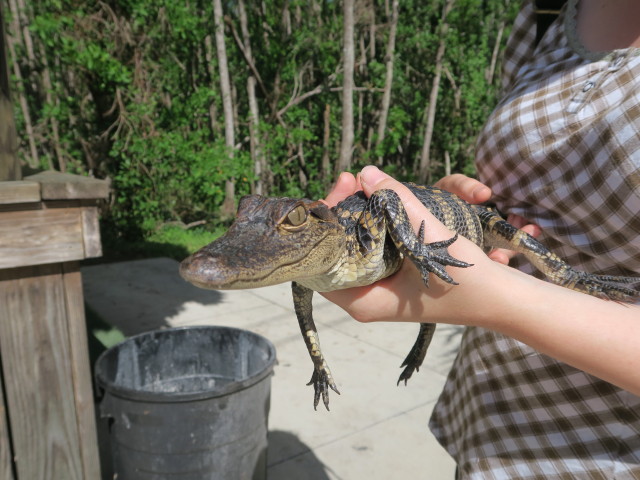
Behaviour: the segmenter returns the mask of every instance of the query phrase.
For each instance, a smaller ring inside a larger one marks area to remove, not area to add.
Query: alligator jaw
[[[287,265],[273,263],[260,270],[247,271],[231,269],[223,257],[210,255],[204,248],[181,262],[179,272],[183,279],[200,288],[214,290],[229,290],[255,288],[273,285],[291,280],[288,278],[282,279],[282,275],[277,274],[277,270],[286,269]]]

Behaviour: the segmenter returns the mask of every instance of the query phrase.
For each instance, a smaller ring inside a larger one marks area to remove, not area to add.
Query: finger
[[[516,227],[524,231],[533,237],[537,237],[541,234],[542,230],[538,225],[531,223],[525,218],[519,215],[509,214],[507,218],[507,222]]]
[[[504,265],[508,265],[511,258],[512,258],[512,254],[515,255],[515,252],[503,249],[495,249],[488,253],[488,257],[492,260],[496,262]]]
[[[442,178],[434,184],[434,186],[453,193],[468,202],[474,204],[486,202],[491,198],[491,189],[479,181],[461,174],[453,174]]]
[[[350,172],[342,172],[331,191],[323,201],[325,203],[329,206],[332,207],[336,205],[344,199],[357,191],[357,185],[355,177]]]

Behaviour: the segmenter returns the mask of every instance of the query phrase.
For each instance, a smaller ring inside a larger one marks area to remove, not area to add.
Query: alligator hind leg
[[[401,374],[398,380],[398,386],[402,380],[406,386],[408,379],[413,375],[414,371],[418,371],[423,362],[428,349],[436,329],[436,325],[431,323],[420,323],[420,328],[418,336],[414,345],[400,367],[406,367]]]
[[[329,388],[340,394],[334,381],[329,368],[321,352],[318,333],[312,315],[312,304],[313,290],[307,288],[295,282],[292,282],[292,290],[295,310],[303,338],[312,361],[314,365],[314,370],[310,381],[307,385],[313,385],[314,389],[314,409],[316,409],[321,396],[326,409],[329,410]]]
[[[591,274],[574,269],[537,240],[531,236],[508,223],[494,211],[483,209],[476,209],[484,229],[485,242],[487,246],[510,249],[522,254],[553,283],[594,296],[607,299],[621,301],[634,301],[640,297],[640,291],[628,285],[640,283],[640,277],[629,277]]]

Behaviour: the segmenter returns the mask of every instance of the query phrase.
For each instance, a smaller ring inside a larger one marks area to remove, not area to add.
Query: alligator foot
[[[424,282],[428,287],[429,274],[432,273],[448,283],[456,285],[456,283],[446,271],[446,266],[453,266],[461,268],[471,267],[469,263],[454,258],[448,252],[447,248],[459,238],[457,232],[451,239],[424,244],[425,230],[425,221],[422,221],[418,234],[416,235],[403,205],[397,193],[392,190],[382,190],[375,191],[371,196],[360,219],[356,231],[359,243],[368,251],[372,251],[374,239],[378,237],[381,230],[386,229],[398,250],[412,261],[420,272]],[[386,224],[379,222],[383,213]]]
[[[590,274],[584,272],[572,270],[568,273],[562,283],[569,288],[598,297],[606,299],[619,301],[632,302],[640,297],[640,291],[628,286],[630,284],[640,284],[640,278],[634,277],[615,276]]]
[[[420,271],[424,284],[428,287],[429,273],[432,273],[448,283],[458,285],[447,272],[444,266],[453,266],[461,268],[466,268],[473,265],[457,259],[449,254],[447,248],[456,241],[458,237],[457,233],[451,238],[447,240],[424,244],[424,234],[425,222],[422,221],[418,235],[418,241],[414,250],[407,251],[409,257]]]
[[[316,410],[319,403],[320,395],[326,408],[329,412],[329,392],[328,387],[338,394],[340,394],[335,383],[332,378],[331,373],[327,370],[316,370],[315,368],[310,381],[307,385],[313,385],[314,389],[314,410]]]
[[[420,330],[417,338],[409,353],[400,367],[406,367],[401,374],[397,382],[398,386],[403,380],[405,384],[407,384],[407,380],[411,377],[413,373],[418,371],[424,360],[430,343],[435,332],[436,325],[431,323],[420,323]]]

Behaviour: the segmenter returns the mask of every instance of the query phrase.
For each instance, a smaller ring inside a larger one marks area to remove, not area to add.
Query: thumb
[[[388,186],[380,186],[380,183],[386,180],[396,181],[388,175],[376,167],[374,166],[365,166],[359,174],[359,178],[366,195],[369,196],[375,191],[381,188],[391,188]]]

